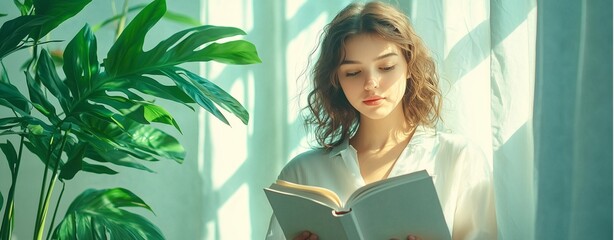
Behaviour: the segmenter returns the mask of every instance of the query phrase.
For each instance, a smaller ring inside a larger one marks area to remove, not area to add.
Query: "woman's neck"
[[[389,115],[382,119],[369,119],[365,117],[361,117],[359,127],[356,133],[350,142],[355,149],[366,151],[376,151],[388,149],[402,143],[407,144],[415,129],[415,127],[407,121],[401,108],[400,111],[394,111]]]

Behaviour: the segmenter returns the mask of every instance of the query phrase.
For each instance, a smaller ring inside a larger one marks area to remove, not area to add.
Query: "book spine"
[[[360,240],[364,239],[360,231],[360,229],[354,213],[350,210],[350,211],[340,216],[340,221],[346,233],[347,239],[349,240],[360,239]]]

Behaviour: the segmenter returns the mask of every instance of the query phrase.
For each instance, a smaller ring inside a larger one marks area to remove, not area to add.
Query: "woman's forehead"
[[[392,54],[401,55],[401,51],[397,44],[391,41],[385,39],[376,34],[368,34],[359,34],[348,37],[345,41],[344,47],[344,60],[351,61],[358,61],[358,62],[379,60],[378,58],[388,55]]]

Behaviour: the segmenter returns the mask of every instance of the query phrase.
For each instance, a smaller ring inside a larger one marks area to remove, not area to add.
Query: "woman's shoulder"
[[[288,165],[299,165],[312,163],[317,162],[329,157],[330,150],[329,149],[321,148],[313,148],[300,153],[294,157],[289,161]]]
[[[440,143],[449,145],[461,148],[471,147],[473,144],[467,137],[459,133],[451,131],[441,131],[436,135],[438,135],[438,139]]]
[[[443,130],[432,130],[434,133],[433,139],[434,137],[441,148],[448,149],[463,152],[465,151],[478,152],[482,151],[478,144],[477,144],[464,135],[449,129]]]
[[[279,178],[286,180],[296,180],[301,176],[305,175],[310,172],[314,171],[325,166],[330,158],[330,150],[322,148],[316,148],[314,149],[307,150],[299,154],[294,157],[285,165],[280,174]]]
[[[439,148],[448,149],[454,149],[459,150],[471,147],[472,143],[465,136],[455,132],[451,130],[445,130],[437,129],[430,127],[421,126],[417,128],[412,140],[412,144],[425,147],[426,148],[441,149]]]
[[[443,129],[424,128],[417,132],[420,136],[416,140],[416,144],[422,147],[427,152],[432,153],[435,158],[442,159],[449,164],[456,165],[466,163],[483,163],[486,156],[484,151],[479,145],[463,134],[451,130]]]
[[[488,178],[492,169],[485,151],[480,145],[473,141],[468,137],[462,134],[452,131],[440,131],[437,133],[437,137],[439,144],[439,154],[450,163],[454,162],[453,165],[459,170],[463,172],[463,177],[473,176],[476,180]]]

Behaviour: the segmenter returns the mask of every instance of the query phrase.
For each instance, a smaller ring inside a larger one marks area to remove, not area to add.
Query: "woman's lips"
[[[369,106],[374,106],[378,105],[382,102],[384,98],[377,96],[372,96],[374,97],[369,97],[364,100],[363,99],[363,103]]]

